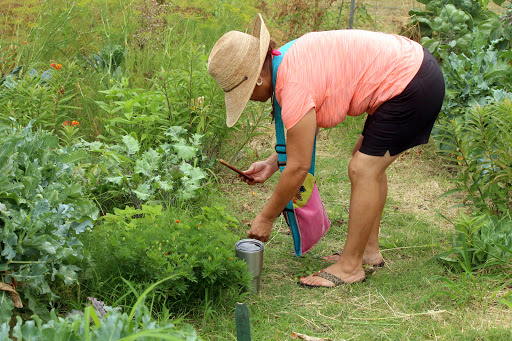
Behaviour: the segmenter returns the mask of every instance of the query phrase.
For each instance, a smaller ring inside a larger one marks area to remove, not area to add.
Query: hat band
[[[229,92],[233,90],[239,86],[245,81],[249,78],[247,76],[243,76],[245,77],[237,84],[233,87],[227,90],[223,90],[226,92]]]

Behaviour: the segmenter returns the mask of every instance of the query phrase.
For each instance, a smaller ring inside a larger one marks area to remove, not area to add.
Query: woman
[[[444,81],[439,66],[431,54],[414,41],[396,35],[356,30],[346,30],[309,33],[297,39],[285,54],[278,70],[275,90],[272,85],[271,56],[276,53],[261,15],[257,16],[252,35],[234,31],[226,33],[214,46],[208,60],[208,71],[224,91],[228,126],[235,124],[249,100],[265,102],[274,94],[282,109],[282,118],[287,130],[287,164],[270,199],[252,223],[248,235],[264,242],[268,241],[273,223],[300,187],[308,173],[317,129],[337,126],[348,116],[368,115],[362,134],[356,142],[348,168],[351,185],[351,192],[347,239],[343,251],[335,263],[321,271],[301,279],[300,284],[316,287],[333,287],[341,284],[365,281],[363,265],[382,266],[384,261],[378,246],[379,225],[387,194],[386,168],[405,150],[427,142],[444,97]],[[276,152],[266,160],[254,163],[246,172],[255,179],[247,184],[262,183],[278,170]]]

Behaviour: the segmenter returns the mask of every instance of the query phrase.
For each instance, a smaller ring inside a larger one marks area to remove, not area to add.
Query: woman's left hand
[[[264,218],[260,213],[253,221],[251,224],[251,228],[248,232],[248,237],[259,240],[266,243],[269,239],[274,221]]]

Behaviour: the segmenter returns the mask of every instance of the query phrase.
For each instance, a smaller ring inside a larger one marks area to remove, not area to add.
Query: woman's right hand
[[[253,177],[254,181],[248,179],[241,176],[241,179],[251,186],[257,183],[263,183],[275,173],[278,169],[277,164],[273,166],[272,164],[267,161],[259,161],[252,164],[244,173]]]

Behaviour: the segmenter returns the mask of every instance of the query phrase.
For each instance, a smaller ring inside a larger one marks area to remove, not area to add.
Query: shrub
[[[466,196],[464,202],[475,206],[478,211],[491,215],[501,216],[512,208],[512,102],[503,102],[498,104],[481,107],[476,107],[472,110],[468,111],[466,115],[454,118],[445,126],[439,127],[440,132],[436,138],[439,152],[455,167],[457,173],[454,179],[455,188],[444,195],[460,193]]]
[[[96,101],[96,103],[102,110],[104,114],[102,118],[105,132],[101,138],[108,143],[115,143],[121,141],[122,136],[132,134],[145,146],[145,150],[164,142],[163,133],[171,126],[180,124],[173,124],[172,119],[172,112],[164,95],[158,92],[139,89],[130,88],[127,77],[115,82],[108,90],[101,91],[99,92],[105,94],[105,101]]]
[[[124,210],[116,209],[113,215],[105,215],[103,224],[90,233],[83,234],[81,238],[88,251],[92,263],[86,285],[93,296],[99,295],[105,300],[125,297],[126,290],[132,290],[131,285],[145,285],[174,274],[180,274],[164,283],[153,294],[152,300],[155,307],[173,306],[173,310],[190,308],[207,298],[238,297],[243,287],[247,286],[250,280],[245,263],[235,257],[234,243],[239,239],[229,229],[236,227],[237,221],[226,213],[222,207],[202,207],[202,213],[192,218],[184,217],[182,210],[174,214],[172,210],[162,211],[161,207],[142,206],[139,210],[128,208]],[[117,296],[113,298],[104,297],[110,293]],[[120,278],[128,280],[131,284],[123,283]],[[112,293],[115,286],[116,294]]]
[[[509,211],[500,218],[494,215],[476,214],[469,216],[462,214],[460,218],[454,222],[455,232],[452,241],[452,249],[439,257],[442,259],[469,273],[480,268],[495,266],[510,266],[512,259],[512,218]]]
[[[201,158],[200,150],[202,136],[195,134],[189,137],[186,130],[178,126],[168,128],[164,135],[169,141],[153,148],[145,149],[133,135],[122,135],[120,144],[108,145],[97,141],[92,143],[84,142],[75,145],[89,154],[89,158],[82,164],[82,168],[77,172],[87,184],[88,189],[98,202],[105,212],[111,211],[111,207],[122,207],[128,205],[138,208],[145,203],[157,203],[167,206],[174,205],[195,198],[206,174],[199,166]]]
[[[79,108],[74,105],[74,101],[77,94],[75,80],[77,69],[75,65],[71,64],[62,66],[61,64],[52,63],[39,72],[33,68],[26,72],[24,67],[19,67],[16,73],[7,76],[0,84],[0,120],[4,123],[10,123],[13,118],[19,124],[25,126],[32,120],[34,126],[52,130],[58,127],[65,121],[69,119],[70,112],[75,112]]]
[[[82,257],[81,242],[75,237],[86,230],[98,216],[98,211],[93,202],[84,197],[84,189],[74,180],[75,162],[82,156],[71,149],[58,149],[58,137],[43,131],[33,132],[31,124],[23,129],[0,127],[0,240],[1,248],[0,261],[1,283],[4,288],[0,292],[0,320],[8,319],[15,304],[19,309],[28,299],[28,309],[39,314],[48,313],[45,305],[59,298],[51,291],[50,282],[59,278],[68,284],[76,282],[77,273],[80,269],[71,262]],[[13,301],[7,297],[8,290]]]

